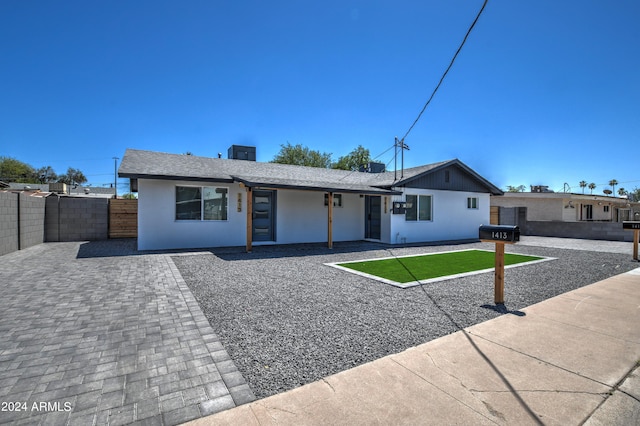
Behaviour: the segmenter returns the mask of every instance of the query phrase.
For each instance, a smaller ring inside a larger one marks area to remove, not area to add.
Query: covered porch
[[[290,179],[251,179],[246,177],[234,176],[244,190],[246,198],[246,251],[251,252],[254,244],[276,243],[283,244],[303,241],[310,242],[317,242],[321,239],[326,242],[328,248],[332,248],[334,241],[360,240],[372,237],[366,233],[372,231],[372,226],[378,228],[378,239],[383,215],[389,211],[390,196],[402,194],[396,191],[357,185],[318,185],[300,181],[294,182]]]

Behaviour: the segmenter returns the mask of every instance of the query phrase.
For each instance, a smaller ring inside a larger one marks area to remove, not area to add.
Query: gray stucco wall
[[[4,192],[0,194],[0,256],[18,250],[33,246],[44,242],[45,226],[45,199],[40,197],[34,197],[23,194]]]

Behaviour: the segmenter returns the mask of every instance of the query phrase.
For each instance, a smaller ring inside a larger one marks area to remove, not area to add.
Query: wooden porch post
[[[246,192],[247,197],[246,220],[246,250],[249,254],[252,250],[252,230],[253,226],[252,225],[253,212],[252,203],[252,187],[246,187],[247,191]]]
[[[332,232],[333,210],[333,192],[328,192],[328,248],[332,249],[333,247]]]

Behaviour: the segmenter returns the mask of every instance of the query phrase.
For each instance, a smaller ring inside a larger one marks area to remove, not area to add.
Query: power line
[[[374,161],[389,151],[395,147],[395,145],[393,145],[387,149],[380,154],[370,159],[370,161]],[[351,173],[349,173],[342,177],[340,180],[343,180],[355,173],[359,171],[360,170],[352,170]],[[366,164],[362,164],[361,166],[366,166]],[[388,163],[387,166],[384,168],[388,167]]]
[[[456,52],[451,60],[449,64],[432,93],[417,117],[413,123],[405,134],[400,141],[403,142],[417,123],[435,95],[449,71],[452,67],[457,57],[464,45],[471,32],[479,19],[489,0],[485,0],[481,8],[476,17],[469,28]]]

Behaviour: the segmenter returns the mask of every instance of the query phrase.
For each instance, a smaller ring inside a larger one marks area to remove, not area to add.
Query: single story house
[[[490,195],[500,195],[502,191],[457,159],[435,163],[394,172],[367,173],[260,162],[255,162],[255,147],[231,147],[229,159],[203,157],[127,149],[119,168],[118,176],[131,179],[132,192],[138,192],[138,249],[196,248],[246,245],[247,251],[251,251],[253,245],[326,242],[330,248],[334,241],[372,240],[391,244],[453,240],[478,239],[478,226],[489,223]]]
[[[585,194],[546,192],[506,192],[500,197],[491,197],[491,205],[496,207],[511,208],[526,207],[526,220],[531,221],[593,222],[621,222],[625,220],[639,220],[640,204],[632,203],[625,197]]]

